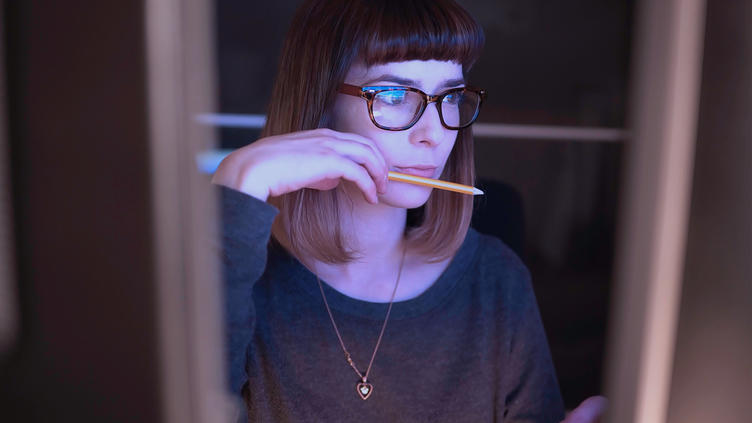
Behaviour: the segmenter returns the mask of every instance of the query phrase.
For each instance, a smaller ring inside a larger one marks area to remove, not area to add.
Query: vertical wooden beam
[[[154,0],[127,2],[29,0],[1,8],[9,12],[8,39],[8,119],[19,288],[20,329],[17,344],[7,359],[0,362],[0,408],[6,421],[207,422],[229,421],[222,370],[219,274],[208,249],[213,237],[215,199],[207,176],[197,173],[196,153],[213,145],[210,132],[194,123],[196,113],[211,111],[214,93],[211,24],[213,14],[209,0]]]
[[[9,144],[7,139],[6,108],[6,98],[5,44],[4,29],[5,21],[3,0],[0,0],[0,359],[4,358],[16,339],[18,328],[18,315],[15,264],[14,234],[13,227],[9,157]]]
[[[11,421],[56,421],[158,422],[160,417],[157,338],[151,234],[149,163],[145,81],[144,12],[142,2],[119,2],[31,0],[5,3],[7,44],[8,106],[17,272],[20,302],[20,328],[17,346],[0,370],[3,378],[0,394],[4,419]]]
[[[159,301],[160,351],[165,422],[173,423],[228,421],[230,403],[225,391],[220,315],[222,317],[219,266],[213,261],[214,254],[208,248],[215,235],[215,200],[208,176],[199,174],[196,164],[197,153],[214,148],[212,128],[197,124],[196,115],[213,111],[215,94],[212,21],[214,15],[211,2],[207,0],[146,0],[146,34],[149,102],[152,199],[153,207],[158,297]]]
[[[616,286],[613,292],[607,375],[607,393],[611,400],[610,421],[620,423],[635,422],[656,423],[665,421],[669,391],[678,306],[680,297],[697,115],[704,21],[704,0],[674,0],[658,1],[644,0],[638,4],[633,60],[630,117],[631,139],[627,146],[622,211],[619,220],[616,273]]]
[[[676,344],[668,419],[669,423],[721,422],[728,423],[743,423],[752,420],[752,270],[752,118],[752,2],[712,0],[708,2],[704,59],[697,145],[682,298]]]

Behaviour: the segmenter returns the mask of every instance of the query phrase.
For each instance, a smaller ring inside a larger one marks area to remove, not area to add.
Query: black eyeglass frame
[[[373,124],[381,129],[391,131],[400,131],[409,129],[417,123],[420,119],[430,103],[436,103],[436,105],[442,126],[451,130],[457,130],[466,128],[473,124],[477,118],[482,104],[486,97],[486,91],[478,88],[467,86],[449,89],[441,93],[434,95],[429,95],[417,88],[401,86],[359,86],[343,83],[340,87],[340,92],[344,94],[362,98],[367,101],[369,116]],[[424,99],[421,109],[410,123],[402,127],[389,127],[379,124],[376,120],[373,114],[373,101],[378,93],[392,90],[409,91],[419,93]],[[451,93],[470,91],[478,94],[479,102],[474,114],[469,123],[461,126],[450,126],[445,122],[441,108],[444,97]]]

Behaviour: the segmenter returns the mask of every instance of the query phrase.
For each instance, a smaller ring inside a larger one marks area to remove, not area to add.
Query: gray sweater
[[[374,385],[372,395],[364,402],[356,392],[358,376],[346,362],[320,293],[315,275],[284,250],[269,246],[271,224],[279,210],[263,201],[222,186],[223,246],[221,252],[226,286],[226,308],[230,389],[246,399],[249,421],[278,422],[558,422],[564,417],[562,401],[527,269],[503,242],[470,229],[464,242],[446,270],[430,288],[416,298],[395,303],[368,380]],[[343,295],[322,281],[327,299],[345,344],[362,373],[366,370],[389,304],[367,302]]]

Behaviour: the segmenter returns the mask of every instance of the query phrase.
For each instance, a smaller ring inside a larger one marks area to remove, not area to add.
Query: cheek
[[[443,159],[443,164],[446,165],[446,163],[451,153],[456,142],[456,137],[457,139],[456,133],[454,136],[450,137],[446,143],[442,145],[442,148],[441,155]]]
[[[392,154],[399,151],[401,139],[399,133],[394,133],[380,129],[373,124],[369,116],[367,104],[364,100],[356,98],[347,98],[336,102],[333,111],[333,122],[332,129],[337,131],[357,134],[370,139],[376,146],[382,154],[387,162],[387,164],[392,164],[392,157],[399,157],[399,154]]]
[[[355,133],[361,135],[368,136],[367,132],[370,128],[367,125],[372,125],[369,118],[367,104],[363,99],[354,98],[340,98],[335,103],[333,110],[333,129],[338,131]]]

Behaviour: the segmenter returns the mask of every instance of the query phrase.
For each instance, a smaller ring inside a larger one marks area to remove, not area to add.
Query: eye
[[[452,105],[454,105],[459,104],[462,98],[462,92],[455,92],[447,94],[444,98],[442,102]]]
[[[394,90],[390,91],[380,92],[377,97],[378,100],[388,105],[400,105],[405,101],[406,91],[398,90]]]

